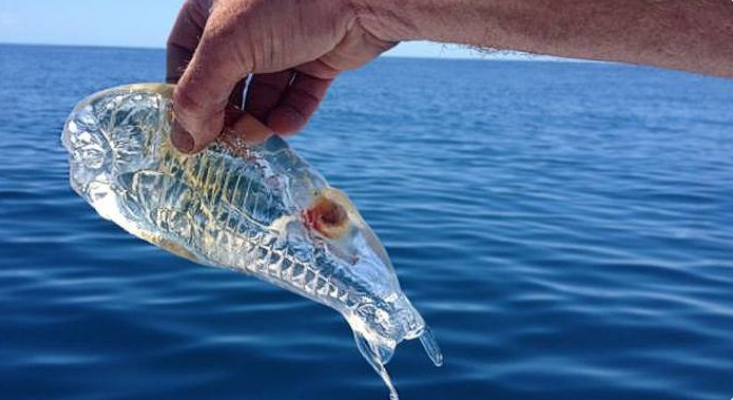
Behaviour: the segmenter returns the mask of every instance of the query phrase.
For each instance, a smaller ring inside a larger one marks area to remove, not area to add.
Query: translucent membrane
[[[418,337],[432,361],[439,366],[443,359],[437,344],[422,318],[403,293],[386,251],[345,194],[329,186],[324,178],[276,136],[255,147],[216,143],[198,155],[182,155],[172,147],[169,137],[172,116],[170,104],[172,85],[140,84],[111,89],[93,95],[81,102],[67,120],[62,138],[69,155],[71,185],[101,216],[114,222],[132,234],[181,256],[205,265],[227,268],[254,276],[333,308],[342,314],[353,329],[358,348],[388,386],[391,398],[396,399],[397,393],[384,366],[401,341]]]

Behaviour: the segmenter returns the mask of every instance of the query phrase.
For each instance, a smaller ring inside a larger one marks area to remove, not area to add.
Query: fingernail
[[[181,152],[189,154],[193,151],[195,146],[195,142],[192,135],[187,131],[176,121],[174,121],[171,130],[171,141],[174,146]]]

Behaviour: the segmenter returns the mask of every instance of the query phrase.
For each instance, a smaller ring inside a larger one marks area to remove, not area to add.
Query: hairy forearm
[[[490,48],[519,50],[534,53],[599,60],[645,64],[717,75],[733,77],[733,3],[729,0],[398,0],[362,0],[360,9],[361,21],[385,40],[430,40],[463,44]]]

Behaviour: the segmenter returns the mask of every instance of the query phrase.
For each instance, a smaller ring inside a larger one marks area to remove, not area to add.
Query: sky
[[[0,43],[112,46],[129,47],[164,48],[167,36],[183,0],[0,0]],[[487,56],[476,51],[461,46],[422,42],[403,43],[388,53],[393,56],[455,58],[522,58],[522,56]]]

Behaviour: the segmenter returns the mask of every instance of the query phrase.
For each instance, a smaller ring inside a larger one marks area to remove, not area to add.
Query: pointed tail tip
[[[422,333],[419,337],[420,341],[423,346],[426,353],[436,367],[441,367],[444,362],[444,358],[440,348],[430,328],[426,325],[424,328]]]
[[[354,331],[354,336],[358,349],[366,360],[380,376],[389,390],[390,400],[398,400],[399,398],[397,391],[391,379],[391,378],[384,365],[385,364],[380,358],[380,352],[374,347],[377,347],[366,339],[363,334],[355,330]]]

